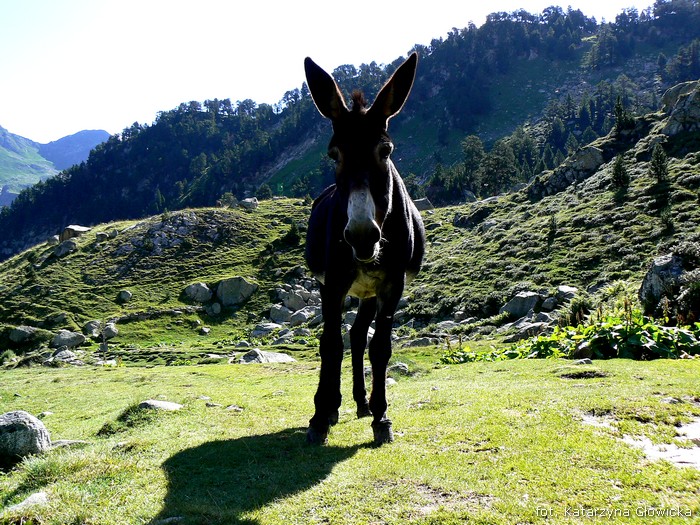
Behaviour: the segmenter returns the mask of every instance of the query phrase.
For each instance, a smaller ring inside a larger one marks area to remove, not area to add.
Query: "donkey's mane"
[[[351,95],[352,105],[352,112],[363,112],[367,106],[367,102],[364,96],[364,93],[360,90],[354,90]]]

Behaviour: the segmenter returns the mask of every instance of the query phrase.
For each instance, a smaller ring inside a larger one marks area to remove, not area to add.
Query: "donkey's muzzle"
[[[347,243],[352,247],[354,258],[360,262],[365,263],[373,262],[378,257],[380,249],[379,243],[381,236],[381,231],[376,222],[372,221],[365,224],[349,224],[344,231],[344,236]]]

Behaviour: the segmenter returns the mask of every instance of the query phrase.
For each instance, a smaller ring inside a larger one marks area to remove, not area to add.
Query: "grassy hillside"
[[[577,162],[574,157],[521,191],[484,201],[423,212],[429,240],[424,269],[406,291],[410,303],[400,316],[401,322],[413,320],[400,334],[414,336],[437,322],[454,318],[457,311],[480,320],[492,316],[517,292],[535,290],[553,293],[558,285],[566,284],[588,292],[587,305],[592,308],[622,294],[636,302],[636,291],[652,258],[682,242],[700,242],[700,160],[698,131],[667,136],[660,132],[669,120],[663,112],[638,120],[636,131],[609,134],[592,145],[601,152],[603,163],[583,178],[544,197],[535,190],[565,179],[566,169]],[[0,323],[5,324],[4,338],[12,326],[29,325],[55,331],[62,328],[79,330],[90,320],[118,319],[120,334],[112,344],[114,350],[183,349],[215,350],[248,338],[254,325],[267,319],[276,288],[303,275],[303,234],[311,205],[298,198],[263,201],[257,210],[209,208],[162,214],[148,219],[100,225],[76,240],[75,251],[58,257],[54,246],[40,245],[0,264]],[[182,292],[189,283],[204,282],[214,289],[220,280],[238,275],[260,285],[256,294],[244,305],[215,314],[187,300]],[[655,179],[650,168],[651,148],[660,141],[668,153],[668,176],[662,183]],[[630,182],[622,188],[612,183],[613,158],[622,157]],[[120,290],[130,290],[134,298],[126,304],[116,300]],[[287,240],[293,229],[300,230],[302,239]],[[210,329],[208,336],[200,335],[202,325]],[[314,348],[314,337],[306,342]]]

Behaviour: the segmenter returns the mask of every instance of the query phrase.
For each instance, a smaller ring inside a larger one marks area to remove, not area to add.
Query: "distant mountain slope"
[[[46,144],[41,144],[31,140],[12,133],[0,126],[0,206],[5,206],[11,203],[20,191],[52,176],[63,170],[87,160],[90,151],[95,147],[109,138],[109,133],[103,130],[85,130]]]
[[[84,130],[74,134],[49,143],[40,145],[39,150],[39,154],[54,164],[55,168],[59,170],[64,170],[87,159],[90,151],[99,144],[106,141],[109,137],[109,133],[103,130]]]
[[[58,171],[52,162],[41,156],[39,152],[40,144],[9,132],[4,128],[0,126],[0,185],[3,189],[1,194],[5,195],[10,192],[16,194],[22,189],[56,174]]]

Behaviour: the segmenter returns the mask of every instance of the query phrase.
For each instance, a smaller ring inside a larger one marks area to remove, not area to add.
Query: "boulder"
[[[696,81],[691,83],[685,83],[681,85],[665,126],[662,131],[665,135],[671,136],[683,132],[694,132],[700,130],[700,81]],[[673,97],[667,97],[665,93],[664,98],[665,107],[668,107]]]
[[[54,255],[59,258],[64,256],[77,250],[77,243],[74,239],[70,239],[60,243],[54,250]]]
[[[69,225],[62,231],[59,237],[60,243],[73,238],[78,237],[91,230],[91,228],[78,225]]]
[[[168,411],[177,411],[183,408],[183,405],[177,403],[160,400],[149,399],[139,403],[138,408],[144,409],[148,409]]]
[[[221,305],[219,302],[215,302],[209,305],[208,305],[206,309],[206,313],[211,316],[217,316],[221,313],[222,309]]]
[[[252,349],[241,357],[239,362],[242,364],[265,363],[282,363],[295,362],[296,360],[287,354],[274,352],[262,351],[258,349]]]
[[[239,276],[223,280],[221,280],[217,288],[217,296],[223,305],[227,307],[239,305],[248,300],[258,289],[258,285],[248,281],[242,277]]]
[[[295,327],[296,326],[307,323],[321,313],[321,309],[319,307],[311,306],[307,306],[296,312],[291,316],[289,321],[291,326]]]
[[[45,505],[49,503],[47,492],[41,491],[31,495],[21,502],[6,509],[8,512],[12,512],[25,511],[32,508],[41,506]]]
[[[499,315],[505,312],[509,314],[511,318],[521,318],[528,314],[530,310],[535,308],[542,302],[543,298],[536,292],[524,291],[520,292],[503,306],[499,310]]]
[[[91,320],[84,325],[82,330],[84,335],[93,339],[97,339],[101,337],[101,322],[98,320]]]
[[[82,344],[86,341],[86,337],[82,334],[76,332],[72,332],[68,330],[60,330],[54,337],[51,344],[54,348],[58,348],[63,347],[72,348],[78,346]]]
[[[37,330],[38,329],[34,327],[28,326],[21,325],[23,326],[18,326],[12,329],[9,334],[9,337],[12,342],[19,344],[26,342],[34,337]]]
[[[24,457],[45,452],[51,447],[51,441],[49,433],[45,426],[39,419],[24,411],[13,411],[0,415],[0,464],[11,464]]]
[[[132,299],[133,295],[131,291],[127,290],[121,290],[118,294],[117,298],[118,302],[122,303],[126,303],[130,301]]]
[[[251,337],[263,337],[268,335],[275,330],[282,328],[282,326],[276,323],[270,323],[264,322],[266,323],[261,323],[255,326],[255,327],[251,333]]]
[[[293,312],[289,309],[282,305],[273,305],[270,310],[269,318],[275,323],[280,324],[289,322]]]
[[[105,339],[111,339],[117,336],[119,332],[114,322],[108,322],[103,329],[101,321],[97,320],[93,320],[86,323],[83,328],[83,332],[86,336],[96,340],[101,340],[104,334]]]
[[[669,293],[672,289],[678,285],[679,278],[684,272],[682,258],[673,254],[666,254],[654,258],[649,269],[644,277],[638,294],[640,301],[643,305],[653,305],[654,308],[663,296]]]
[[[191,284],[185,288],[184,293],[187,298],[191,300],[196,302],[203,303],[210,301],[213,297],[213,293],[205,283],[200,282],[198,283]]]
[[[560,285],[557,289],[556,296],[555,294],[556,301],[560,303],[573,300],[578,293],[578,288],[565,285]]]
[[[437,338],[423,337],[413,339],[413,340],[404,345],[406,347],[423,347],[434,346],[439,344],[439,340]]]
[[[427,198],[422,198],[414,200],[415,207],[420,211],[434,210],[434,207],[430,200]]]
[[[250,197],[252,198],[247,198],[240,201],[239,205],[245,209],[249,210],[253,210],[257,208],[259,206],[259,202],[257,198],[255,197]]]
[[[282,301],[284,306],[293,312],[295,312],[307,306],[307,302],[301,293],[297,291],[292,290],[290,291],[284,291],[280,292],[279,296]],[[307,291],[309,299],[311,296],[310,292]]]
[[[50,237],[46,241],[49,246],[55,246],[59,244],[59,235],[54,235]]]
[[[103,331],[105,339],[111,339],[117,336],[118,336],[119,332],[118,328],[114,322],[108,322],[105,326]]]

